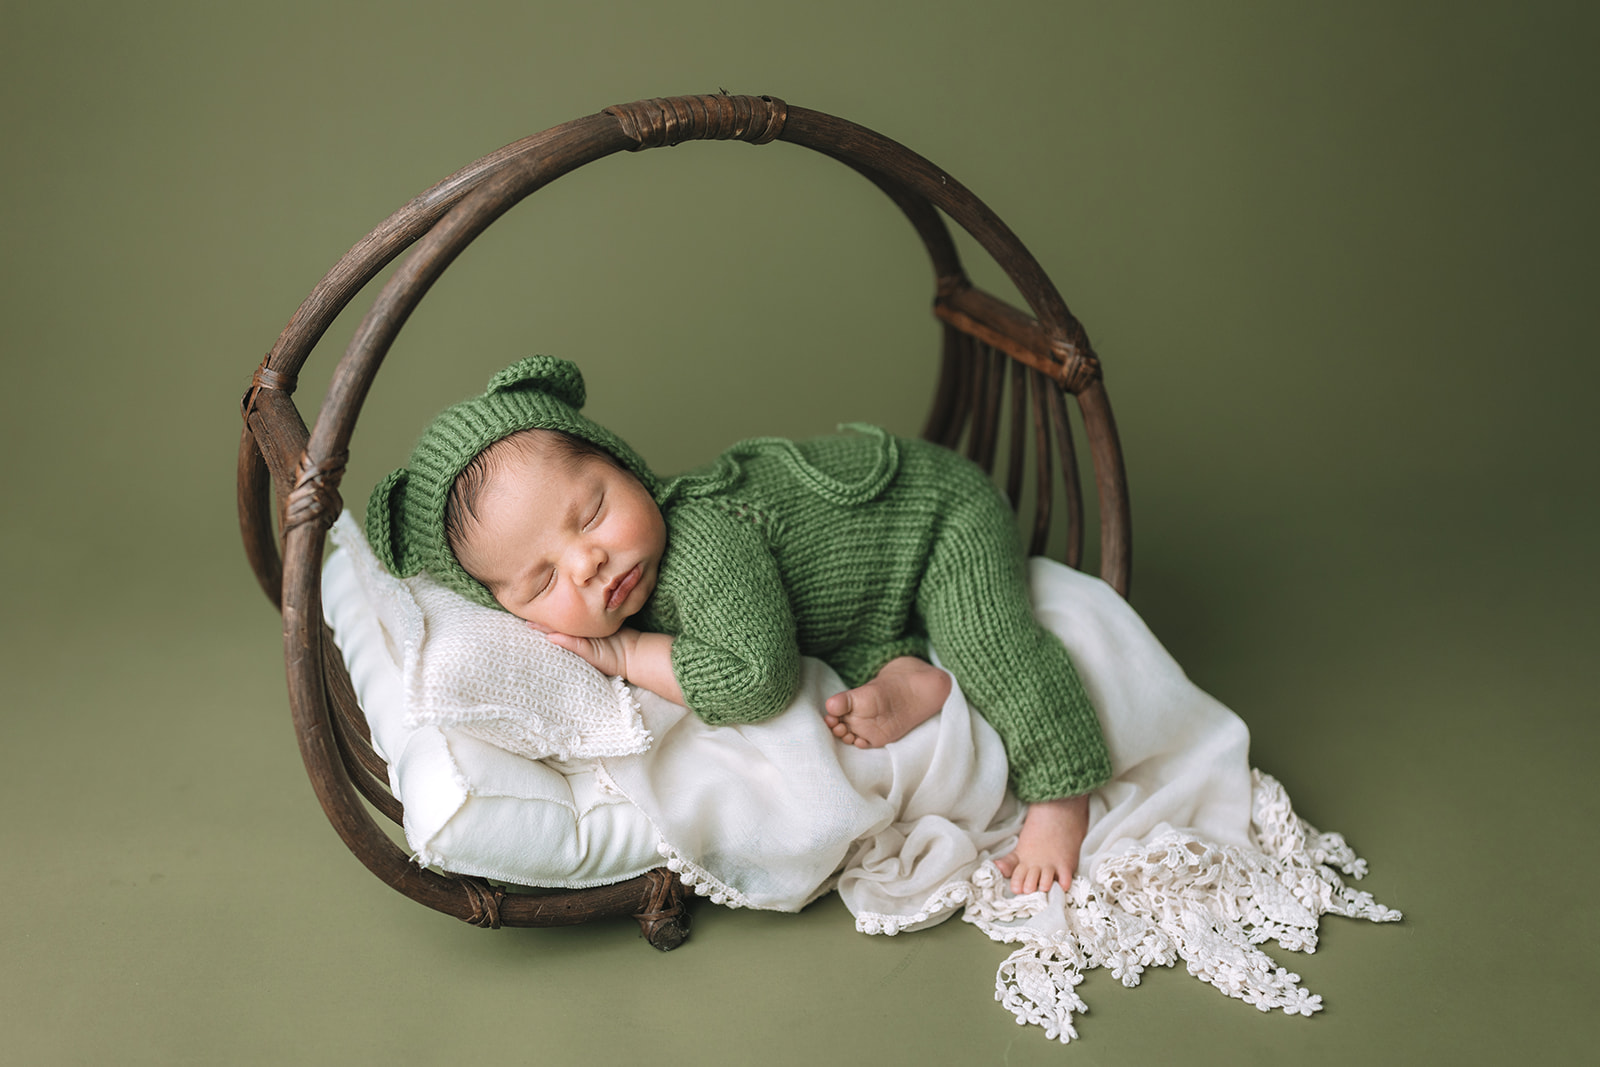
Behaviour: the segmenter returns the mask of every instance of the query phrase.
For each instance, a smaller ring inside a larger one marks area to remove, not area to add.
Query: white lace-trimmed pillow
[[[348,512],[329,531],[334,543],[350,554],[359,583],[377,611],[395,660],[402,665],[406,726],[452,728],[529,759],[580,760],[645,752],[652,744],[631,691],[620,678],[606,678],[574,654],[555,646],[510,614],[474,604],[424,575],[398,580],[384,570]]]
[[[371,731],[372,745],[387,765],[391,792],[403,804],[405,837],[418,864],[511,884],[576,889],[626,880],[662,864],[657,835],[645,814],[603,783],[590,761],[529,760],[453,728],[408,725],[401,665],[408,632],[421,639],[424,619],[408,589],[379,569],[355,523],[342,519],[333,540],[348,546],[331,552],[322,575],[323,608]],[[371,593],[362,583],[382,574]]]

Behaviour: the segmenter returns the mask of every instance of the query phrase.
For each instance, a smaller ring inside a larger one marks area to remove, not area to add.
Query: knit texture
[[[579,413],[587,397],[582,375],[573,363],[550,356],[534,356],[516,362],[493,377],[482,395],[451,406],[432,420],[413,449],[408,468],[396,469],[378,484],[368,501],[365,530],[370,546],[392,574],[405,579],[424,570],[448,588],[485,607],[500,607],[489,590],[464,570],[451,552],[444,530],[445,510],[453,483],[474,457],[497,441],[525,429],[559,430],[594,444],[612,454],[652,492],[660,485],[643,460],[623,440]]]
[[[667,546],[655,595],[635,620],[641,628],[674,634],[673,667],[689,706],[712,725],[761,721],[788,706],[798,682],[801,654],[827,660],[850,687],[869,681],[890,658],[934,650],[1005,743],[1015,793],[1026,802],[1075,795],[1109,781],[1111,768],[1095,712],[1060,640],[1035,622],[1026,591],[1025,563],[1009,507],[981,470],[953,452],[927,442],[897,438],[873,427],[853,427],[858,433],[802,442],[760,438],[736,445],[709,467],[666,484],[657,495],[667,524]]]

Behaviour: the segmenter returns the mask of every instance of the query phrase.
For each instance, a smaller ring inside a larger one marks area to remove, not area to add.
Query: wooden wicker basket
[[[1101,577],[1125,595],[1130,573],[1129,509],[1120,447],[1096,356],[1083,329],[1034,258],[985,204],[928,160],[862,126],[774,98],[721,95],[658,98],[609,108],[513,143],[459,170],[413,199],[353,246],[306,297],[256,371],[242,406],[244,424],[238,456],[238,508],[246,553],[263,590],[282,613],[290,704],[303,760],[324,812],[349,849],[379,878],[410,898],[478,926],[547,926],[631,914],[653,946],[670,950],[688,934],[684,889],[665,867],[612,886],[537,895],[504,892],[482,880],[418,868],[375,821],[362,799],[398,825],[401,815],[340,657],[322,621],[320,579],[325,533],[342,508],[338,492],[353,428],[374,376],[404,322],[436,278],[472,240],[513,205],[563,174],[611,154],[702,140],[787,141],[833,157],[878,186],[904,213],[928,249],[935,275],[934,314],[944,323],[940,378],[923,436],[964,451],[993,474],[1002,423],[1009,426],[1003,484],[1013,502],[1020,500],[1030,433],[1035,482],[1030,548],[1037,555],[1047,544],[1056,499],[1065,500],[1067,564],[1081,565],[1084,512],[1065,394],[1077,397],[1098,494]],[[309,432],[292,399],[298,372],[335,317],[383,267],[415,245],[379,293],[338,365],[316,422]],[[943,217],[961,225],[1004,270],[1029,306],[1019,310],[969,283]]]

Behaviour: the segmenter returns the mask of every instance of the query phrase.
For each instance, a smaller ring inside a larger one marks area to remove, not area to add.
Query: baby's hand
[[[673,671],[671,657],[674,639],[664,634],[648,633],[625,627],[608,637],[587,638],[549,632],[529,622],[530,627],[558,646],[578,655],[604,674],[621,676],[630,683],[648,690],[674,703],[685,704],[684,695]]]
[[[598,670],[607,675],[628,676],[628,658],[637,642],[640,632],[626,627],[607,637],[589,638],[544,631],[530,623],[530,627],[544,634],[551,643],[576,654]]]

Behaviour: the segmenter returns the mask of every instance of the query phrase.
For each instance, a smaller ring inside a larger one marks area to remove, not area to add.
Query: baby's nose
[[[607,556],[603,546],[596,544],[586,544],[579,547],[580,572],[586,580],[593,578],[598,574],[607,560]]]

